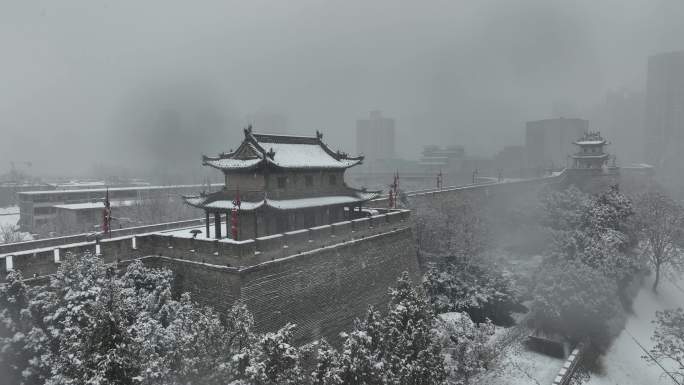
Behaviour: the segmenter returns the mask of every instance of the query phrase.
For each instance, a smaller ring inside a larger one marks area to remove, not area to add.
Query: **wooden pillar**
[[[252,212],[254,217],[254,239],[258,238],[259,237],[258,232],[258,211],[256,210],[255,210]]]
[[[205,219],[205,233],[206,238],[210,238],[211,237],[210,232],[210,215],[208,211],[205,211],[206,218]]]
[[[218,212],[214,212],[215,226],[215,237],[216,239],[220,239],[221,237],[221,219],[220,212],[216,211]]]

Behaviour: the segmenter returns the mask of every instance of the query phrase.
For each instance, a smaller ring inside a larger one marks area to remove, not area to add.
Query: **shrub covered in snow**
[[[489,319],[500,325],[510,325],[514,322],[511,317],[511,312],[522,309],[518,294],[510,280],[505,277],[501,271],[490,265],[470,263],[455,263],[446,265],[439,269],[432,269],[426,274],[423,285],[434,308],[437,313],[454,312],[465,312],[477,323],[484,322]]]
[[[446,378],[446,373],[440,347],[433,330],[435,319],[431,306],[422,290],[413,287],[406,272],[397,280],[397,286],[390,291],[391,300],[385,317],[370,307],[364,320],[358,322],[354,330],[346,336],[340,360],[340,376],[343,384],[357,385],[368,384],[409,384],[422,385],[443,384]]]
[[[545,222],[555,238],[551,252],[552,260],[557,262],[570,261],[578,261],[616,283],[618,289],[617,293],[626,305],[630,302],[625,290],[631,280],[643,267],[643,260],[636,249],[638,240],[632,202],[618,190],[616,185],[592,198],[573,187],[561,191],[548,192],[541,197],[546,213]],[[542,271],[541,275],[547,274]]]
[[[467,384],[469,379],[473,376],[486,370],[496,355],[494,348],[489,342],[494,333],[494,325],[488,320],[478,324],[474,323],[466,313],[455,312],[440,315],[436,328],[439,341],[442,346],[447,365],[450,369],[449,375],[450,383],[461,384]]]
[[[594,343],[602,346],[612,334],[612,322],[622,311],[617,294],[617,287],[613,280],[608,279],[600,272],[579,261],[573,260],[560,260],[546,263],[537,278],[537,283],[533,293],[532,311],[537,325],[543,329],[563,334],[572,340],[578,341],[586,337],[591,338]]]
[[[298,384],[327,385],[350,384],[410,384],[420,385],[443,384],[446,376],[439,343],[433,338],[434,317],[431,305],[423,293],[412,286],[407,274],[401,276],[391,294],[391,302],[385,316],[370,308],[365,319],[358,322],[354,330],[345,336],[342,350],[338,352],[322,340],[312,348],[299,348],[292,343],[293,325],[287,325],[276,332],[259,335],[252,332],[253,318],[243,305],[237,304],[225,314],[219,315],[210,308],[197,306],[187,293],[175,299],[171,294],[172,274],[169,270],[147,268],[138,261],[131,263],[122,274],[96,256],[88,254],[80,257],[68,256],[46,286],[27,287],[19,272],[10,272],[5,285],[0,285],[0,371],[10,384],[164,384],[269,385]]]
[[[197,382],[207,384],[226,384],[238,369],[229,358],[251,344],[251,317],[243,306],[236,305],[223,322],[212,309],[197,307],[186,293],[177,301],[170,296],[172,275],[169,271],[148,269],[139,262],[132,263],[121,276],[95,256],[67,257],[46,287],[27,288],[18,273],[8,275],[8,283],[0,289],[0,302],[11,306],[4,307],[0,317],[0,347],[2,354],[3,373],[15,379],[17,384],[169,384]],[[16,354],[3,354],[8,349]]]

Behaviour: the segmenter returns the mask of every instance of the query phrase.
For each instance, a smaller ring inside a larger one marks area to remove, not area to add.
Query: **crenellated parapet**
[[[107,264],[148,256],[161,256],[240,269],[316,249],[354,240],[362,239],[407,226],[410,215],[410,210],[379,210],[384,212],[375,216],[336,223],[240,241],[229,239],[214,239],[182,237],[162,232],[75,243],[53,247],[49,247],[0,255],[0,280],[4,281],[7,272],[13,269],[21,270],[25,277],[42,276],[54,273],[63,259],[68,254],[94,253],[101,256]]]

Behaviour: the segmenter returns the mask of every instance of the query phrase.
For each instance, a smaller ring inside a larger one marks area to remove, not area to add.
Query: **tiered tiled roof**
[[[573,143],[580,146],[589,145],[587,146],[596,145],[604,145],[608,142],[601,136],[600,132],[586,132],[583,137]]]
[[[263,207],[267,207],[279,210],[288,210],[319,207],[323,206],[340,205],[364,202],[375,198],[380,195],[380,191],[366,191],[353,189],[349,188],[349,195],[343,195],[325,196],[302,198],[283,200],[275,200],[265,197],[261,200],[255,201],[246,201],[242,200],[240,203],[240,210],[251,211]],[[218,196],[220,192],[208,195],[190,196],[184,197],[185,202],[192,206],[204,209],[225,210],[231,210],[234,206],[233,200]]]
[[[345,169],[361,163],[364,157],[351,157],[344,153],[338,151],[334,152],[322,142],[322,134],[317,132],[315,137],[275,135],[253,133],[251,127],[244,130],[245,138],[236,151],[229,153],[223,153],[216,157],[203,156],[203,164],[226,171],[231,170],[248,170],[263,166],[287,169]]]

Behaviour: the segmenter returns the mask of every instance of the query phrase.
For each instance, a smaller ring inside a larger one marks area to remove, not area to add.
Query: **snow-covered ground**
[[[7,207],[0,208],[0,227],[11,226],[17,226],[20,218],[18,206],[11,206]],[[28,233],[21,233],[24,240],[30,240],[34,238]]]
[[[604,373],[600,375],[594,373],[588,384],[593,385],[612,385],[616,384],[625,385],[656,385],[665,384],[670,385],[674,382],[664,375],[661,369],[655,365],[649,365],[641,357],[645,354],[629,334],[648,350],[653,346],[651,339],[655,326],[651,321],[655,319],[655,311],[684,306],[684,292],[680,288],[684,287],[684,280],[680,280],[676,285],[666,279],[662,280],[657,295],[651,291],[653,276],[647,278],[642,288],[636,298],[634,304],[634,314],[629,317],[626,326],[610,348],[603,360]]]
[[[207,239],[205,232],[207,228],[203,225],[200,226],[190,227],[186,228],[171,230],[162,231],[160,232],[166,235],[171,235],[175,237],[182,238],[192,238],[195,236],[190,232],[193,230],[199,230],[202,232],[195,237],[201,239]],[[222,237],[226,238],[229,234],[229,225],[223,221],[221,224],[221,233]],[[213,220],[209,228],[209,233],[212,240],[215,234]]]
[[[19,207],[17,206],[9,206],[7,207],[0,207],[0,215],[18,215],[19,213]]]
[[[17,224],[19,220],[19,215],[16,215],[12,214],[10,215],[0,215],[0,226],[2,226],[17,225]]]
[[[551,384],[565,361],[527,349],[524,343],[527,333],[525,329],[517,326],[506,329],[497,328],[496,340],[501,341],[498,359],[494,363],[491,369],[472,381],[473,384],[482,385],[528,385]]]
[[[19,220],[19,208],[16,206],[6,207],[0,208],[0,226],[11,225],[16,225]]]

